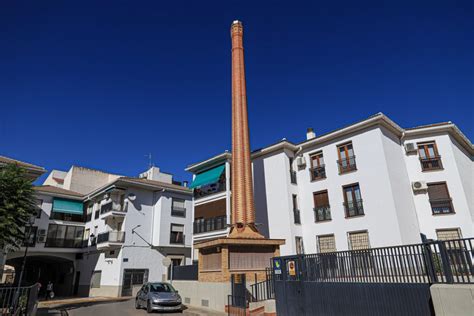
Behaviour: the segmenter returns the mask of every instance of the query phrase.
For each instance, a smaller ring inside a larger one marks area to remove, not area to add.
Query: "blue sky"
[[[184,167],[230,148],[231,97],[230,24],[235,18],[244,22],[250,128],[252,148],[259,148],[284,138],[297,142],[304,139],[306,127],[314,127],[316,133],[321,134],[365,118],[382,111],[403,127],[452,120],[472,141],[474,137],[474,33],[474,11],[472,1],[211,1],[3,1],[0,13],[0,154],[37,164],[49,169],[67,169],[73,164],[131,176],[146,170],[148,163],[147,154],[152,152],[154,163],[165,171],[174,173],[178,180],[190,178]]]

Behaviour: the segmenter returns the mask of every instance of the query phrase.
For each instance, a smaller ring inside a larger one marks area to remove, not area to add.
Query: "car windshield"
[[[150,291],[153,292],[175,292],[175,290],[170,284],[164,283],[151,283],[150,286]]]

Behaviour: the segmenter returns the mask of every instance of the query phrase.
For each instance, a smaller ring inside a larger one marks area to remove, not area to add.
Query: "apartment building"
[[[256,220],[259,230],[269,238],[286,238],[286,244],[280,247],[282,255],[335,251],[416,243],[421,242],[421,233],[430,239],[444,239],[473,236],[474,203],[474,168],[473,162],[474,148],[472,144],[453,123],[449,122],[403,129],[383,114],[379,113],[364,120],[326,134],[318,136],[309,128],[306,141],[295,143],[284,140],[253,152],[252,158],[256,213]],[[227,152],[189,166],[186,170],[194,173],[194,179],[190,187],[194,189],[193,206],[194,229],[193,242],[225,235],[229,221],[231,188],[229,179],[231,154]]]
[[[173,265],[189,264],[191,259],[192,222],[191,217],[192,191],[173,180],[172,175],[164,173],[155,167],[135,178],[109,174],[95,170],[73,166],[68,172],[52,171],[42,186],[35,187],[37,200],[38,214],[29,231],[27,264],[24,277],[25,283],[33,283],[38,281],[44,284],[52,280],[57,296],[133,296],[143,283],[148,281],[160,281],[169,278],[169,268],[163,265],[163,258],[170,258]],[[23,262],[24,247],[18,251],[7,254],[6,263],[18,270]],[[75,188],[79,193],[70,189]]]

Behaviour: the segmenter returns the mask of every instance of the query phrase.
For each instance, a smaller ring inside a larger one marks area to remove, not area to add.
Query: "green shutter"
[[[70,200],[58,198],[54,198],[53,201],[53,212],[70,214],[83,215],[83,203],[79,201]]]
[[[190,186],[191,190],[193,188],[198,188],[205,185],[217,182],[224,171],[226,165],[222,165],[206,171],[196,175],[193,181]]]

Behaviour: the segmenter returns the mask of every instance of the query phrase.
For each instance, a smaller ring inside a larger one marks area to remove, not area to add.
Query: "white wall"
[[[468,157],[463,157],[461,152],[455,151],[451,137],[447,134],[436,134],[425,137],[411,138],[406,138],[405,143],[410,142],[416,143],[430,141],[435,141],[442,161],[443,169],[439,170],[424,172],[422,171],[418,154],[405,155],[405,159],[410,181],[442,182],[446,182],[455,212],[454,214],[433,215],[427,192],[414,194],[414,199],[421,232],[427,235],[428,238],[436,239],[436,229],[451,228],[460,228],[462,233],[463,237],[473,237],[473,222],[470,209],[473,195],[466,192],[465,187],[469,190],[472,180],[466,180],[465,177],[469,177],[470,168],[472,176],[472,161],[469,169]],[[457,163],[463,160],[462,164]]]

